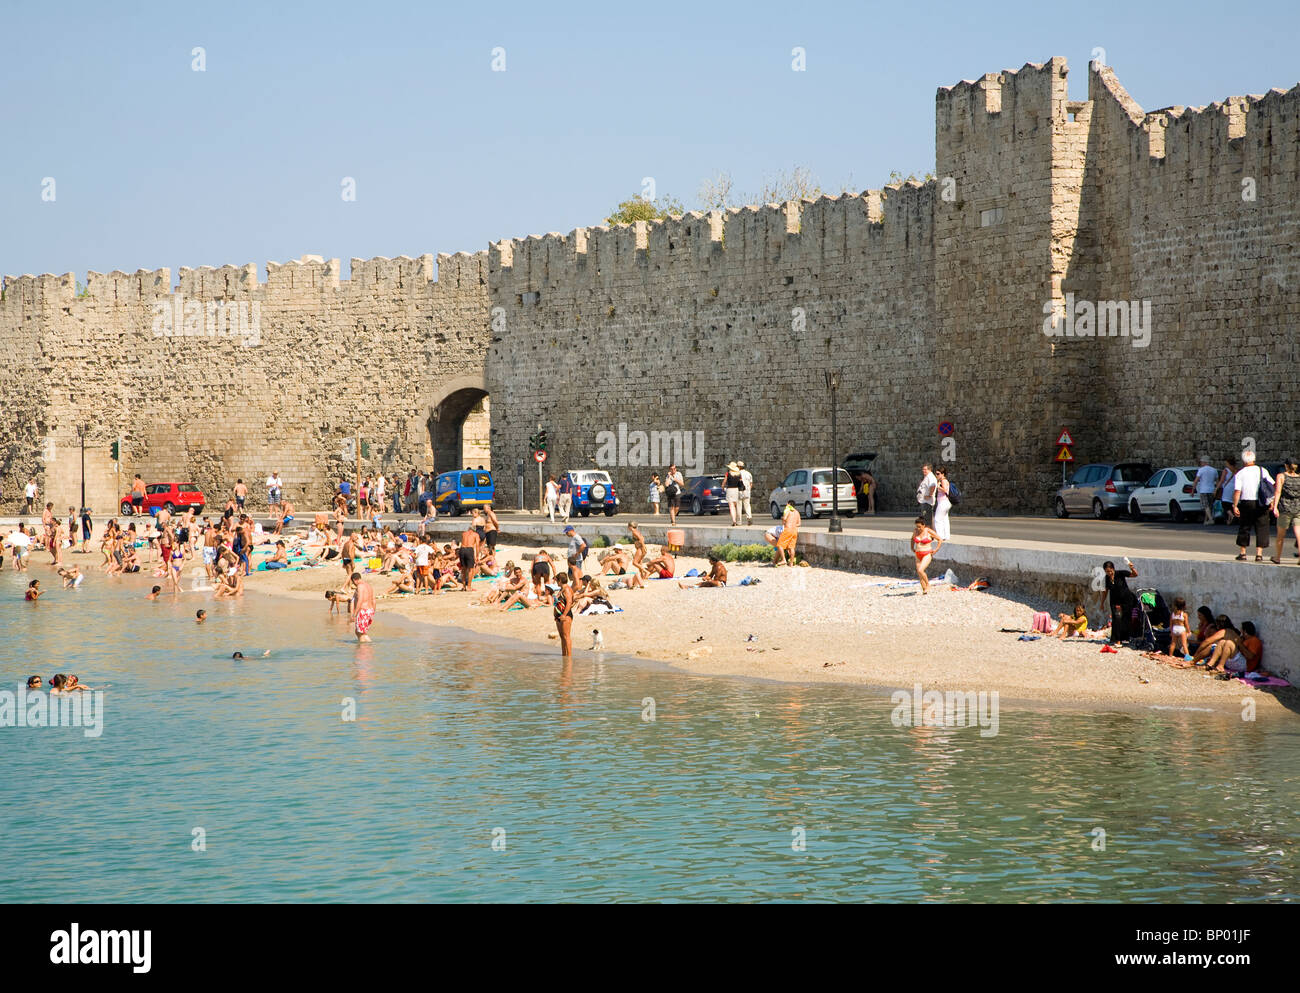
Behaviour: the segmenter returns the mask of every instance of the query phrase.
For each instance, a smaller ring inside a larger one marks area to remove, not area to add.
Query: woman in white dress
[[[950,537],[949,513],[952,505],[948,494],[949,482],[943,469],[937,468],[934,471],[937,483],[935,494],[936,498],[933,529],[944,542],[948,541]]]

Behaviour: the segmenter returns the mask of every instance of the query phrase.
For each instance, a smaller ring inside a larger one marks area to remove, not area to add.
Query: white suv
[[[805,519],[812,519],[831,511],[833,502],[832,474],[834,470],[830,467],[810,467],[796,469],[788,474],[783,483],[771,491],[770,499],[772,518],[779,519],[787,502],[793,503]],[[846,517],[853,517],[856,511],[855,489],[849,474],[841,467],[838,474],[838,513]]]

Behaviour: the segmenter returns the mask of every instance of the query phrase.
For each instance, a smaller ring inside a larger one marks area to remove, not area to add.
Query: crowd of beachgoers
[[[575,617],[623,613],[622,592],[660,588],[714,590],[759,584],[758,576],[736,575],[737,563],[717,553],[696,559],[667,544],[649,542],[636,523],[627,524],[626,538],[611,547],[590,547],[575,524],[566,524],[558,547],[507,548],[499,541],[501,525],[491,505],[476,508],[455,522],[460,534],[433,536],[437,520],[432,514],[407,524],[383,523],[374,507],[370,521],[349,527],[347,500],[337,501],[332,512],[297,521],[293,506],[282,500],[266,527],[243,509],[244,500],[232,495],[219,516],[199,516],[191,510],[110,520],[100,529],[72,507],[62,520],[48,504],[39,525],[12,528],[0,543],[0,566],[28,572],[39,553],[65,591],[78,588],[90,575],[152,577],[147,599],[193,595],[238,601],[255,578],[281,572],[305,572],[332,612],[346,616],[350,633],[359,642],[369,641],[380,602],[456,595],[453,600],[500,613],[550,615],[545,626],[565,657],[573,654]],[[1263,665],[1264,645],[1251,621],[1239,624],[1203,605],[1192,617],[1184,600],[1148,604],[1146,591],[1128,588],[1139,571],[1127,559],[1120,570],[1107,561],[1095,604],[1077,604],[1072,612],[1029,611],[1031,618],[996,630],[1034,640],[1101,643],[1103,653],[1138,644],[1149,662],[1277,685]],[[789,504],[778,521],[764,531],[767,554],[744,560],[746,569],[781,568],[801,575],[794,607],[811,599],[804,576],[814,575],[819,586],[834,587],[831,570],[811,570],[797,552],[800,512]],[[923,514],[915,523],[911,541],[918,577],[910,581],[876,581],[907,595],[930,593],[932,586],[926,571],[944,540]],[[960,588],[949,578],[935,581],[951,591],[978,591],[989,585],[981,580]],[[25,598],[37,603],[45,591],[37,577],[27,583]],[[601,628],[592,628],[592,648],[603,648]],[[1145,630],[1151,638],[1145,646],[1136,640]],[[207,612],[199,609],[195,620],[202,624]],[[99,563],[88,564],[97,549]]]

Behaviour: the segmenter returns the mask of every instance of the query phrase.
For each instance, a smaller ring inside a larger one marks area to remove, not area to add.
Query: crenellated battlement
[[[1103,100],[1118,108],[1129,127],[1133,150],[1147,160],[1176,163],[1191,169],[1197,160],[1203,160],[1212,169],[1239,167],[1240,158],[1229,167],[1227,155],[1243,156],[1255,137],[1260,145],[1283,149],[1294,143],[1297,130],[1296,118],[1300,110],[1300,84],[1288,90],[1275,88],[1266,93],[1228,97],[1205,106],[1173,106],[1145,112],[1124,88],[1110,67],[1093,64],[1090,68],[1090,98],[1094,101]]]
[[[545,297],[558,288],[578,293],[610,290],[629,278],[645,282],[673,272],[696,282],[709,282],[761,272],[785,272],[793,264],[814,268],[824,263],[828,252],[838,259],[849,246],[863,254],[927,242],[937,184],[932,180],[924,183],[913,181],[855,194],[738,207],[619,225],[601,225],[499,241],[489,248],[490,291],[500,305],[532,293]]]
[[[15,313],[47,307],[109,307],[151,304],[175,292],[191,299],[282,299],[295,295],[318,296],[324,294],[362,296],[391,291],[442,295],[471,290],[479,292],[486,282],[488,251],[443,254],[435,256],[353,259],[351,279],[341,279],[340,260],[309,255],[286,262],[267,261],[267,281],[259,281],[257,264],[187,267],[180,267],[173,287],[170,269],[138,270],[134,273],[89,271],[80,293],[74,273],[12,276],[3,277],[4,296],[0,306]]]
[[[1039,119],[1045,124],[1066,122],[1066,78],[1068,70],[1065,58],[1055,57],[1045,63],[1026,63],[1020,70],[1005,70],[999,73],[988,73],[976,80],[963,80],[951,86],[940,87],[936,94],[936,131],[940,134],[966,128],[1002,128],[1010,121],[1020,131],[1033,129]]]

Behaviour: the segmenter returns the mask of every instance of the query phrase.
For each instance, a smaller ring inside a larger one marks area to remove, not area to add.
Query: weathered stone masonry
[[[594,453],[596,430],[702,428],[711,470],[742,457],[756,474],[760,499],[793,466],[830,461],[830,414],[822,370],[841,368],[840,451],[878,450],[888,506],[909,507],[920,461],[940,459],[939,421],[956,423],[954,476],[964,484],[968,510],[1046,509],[1060,477],[1052,445],[1061,426],[1072,430],[1079,461],[1115,457],[1183,464],[1206,448],[1218,458],[1252,435],[1266,458],[1300,446],[1294,390],[1300,368],[1295,327],[1300,279],[1299,88],[1188,110],[1179,107],[1144,115],[1105,67],[1091,66],[1089,101],[1068,100],[1064,58],[939,89],[936,100],[936,179],[851,196],[749,208],[630,227],[599,227],[499,243],[490,252],[489,298],[505,319],[487,363],[497,450],[519,450],[539,419],[549,426],[556,466],[579,465]],[[1128,339],[1047,337],[1043,307],[1069,294],[1093,300],[1151,300],[1152,343],[1140,350]],[[615,480],[634,508],[644,513],[645,469],[614,469]],[[1242,200],[1242,179],[1255,179],[1255,200]],[[801,335],[791,329],[795,307],[807,314]]]
[[[122,482],[138,471],[147,479],[194,479],[215,503],[241,476],[257,495],[268,472],[279,469],[291,499],[320,506],[327,502],[329,482],[341,472],[352,478],[356,464],[340,457],[359,426],[371,453],[363,472],[431,463],[429,418],[449,385],[481,386],[486,331],[486,253],[439,256],[436,281],[433,257],[352,260],[351,280],[340,280],[338,259],[268,264],[267,283],[258,283],[256,266],[181,269],[175,291],[186,300],[260,304],[260,328],[254,345],[235,334],[185,334],[184,324],[159,337],[155,305],[173,293],[169,270],[89,275],[83,296],[77,297],[73,275],[7,278],[0,313],[0,336],[19,359],[19,375],[5,382],[4,464],[6,497],[20,495],[26,472],[36,472],[61,511],[79,498],[80,456],[75,426],[84,419],[96,427],[96,441],[87,448],[87,499],[100,513],[109,513],[119,495],[109,452],[111,439],[124,434]],[[16,392],[35,397],[10,407]]]
[[[168,271],[89,276],[86,298],[76,298],[72,276],[6,278],[0,332],[19,374],[1,385],[0,464],[7,498],[35,470],[54,499],[73,497],[78,470],[74,424],[83,417],[105,426],[87,468],[108,495],[107,437],[120,429],[129,437],[124,472],[192,476],[218,493],[278,466],[308,501],[322,499],[359,418],[384,445],[366,468],[449,461],[458,419],[487,391],[491,396],[491,448],[503,503],[515,502],[513,465],[540,420],[549,430],[553,469],[590,465],[599,430],[702,430],[708,468],[742,457],[756,475],[760,500],[791,466],[829,461],[830,410],[822,372],[840,368],[840,451],[878,450],[887,506],[910,506],[918,463],[941,458],[938,422],[957,424],[952,474],[963,484],[969,510],[1045,509],[1060,472],[1051,460],[1057,430],[1070,427],[1080,461],[1112,457],[1186,463],[1205,447],[1218,457],[1252,436],[1266,459],[1300,447],[1293,385],[1300,377],[1295,317],[1300,295],[1300,88],[1145,114],[1106,67],[1090,66],[1088,101],[1069,101],[1063,58],[939,89],[936,99],[936,179],[853,195],[687,216],[677,220],[503,241],[476,255],[440,256],[436,282],[431,258],[354,261],[351,281],[339,281],[336,261],[272,265],[264,286],[251,268],[181,270],[179,290],[189,298],[260,301],[262,345],[152,335],[152,303],[171,290]],[[1140,350],[1125,338],[1047,337],[1043,308],[1068,299],[1152,302],[1151,345]],[[610,467],[631,508],[643,509],[648,467]],[[391,389],[415,367],[417,389]],[[535,501],[536,474],[529,465],[526,496]]]

